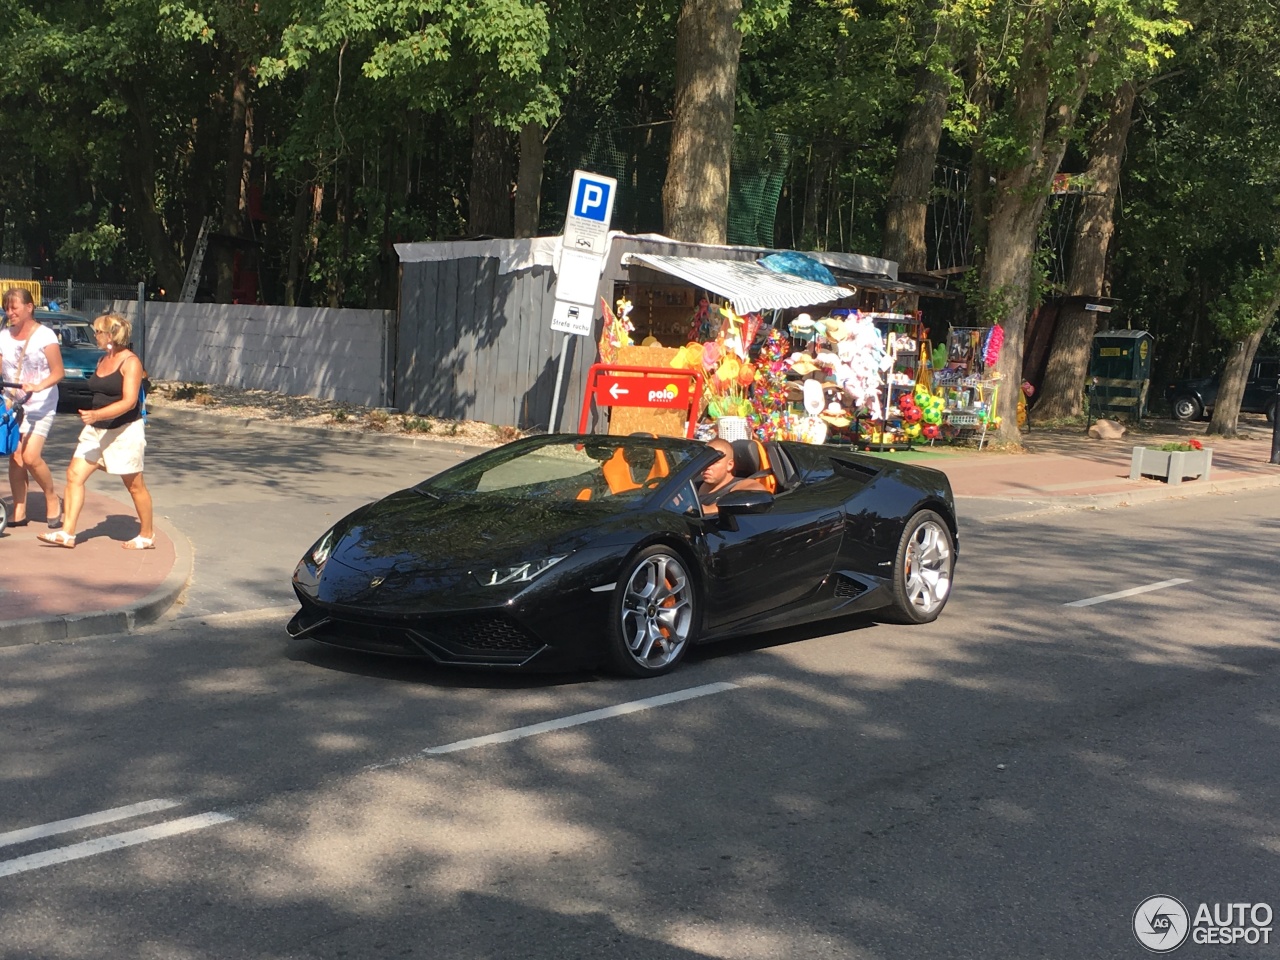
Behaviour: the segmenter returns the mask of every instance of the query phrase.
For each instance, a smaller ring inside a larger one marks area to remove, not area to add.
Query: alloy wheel
[[[937,520],[925,519],[913,532],[905,554],[905,588],[906,600],[920,615],[931,616],[946,602],[951,587],[952,557],[952,546],[950,534]]]
[[[640,666],[650,669],[662,669],[678,659],[690,638],[694,612],[694,587],[686,570],[679,560],[668,554],[659,552],[643,558],[634,569],[626,584],[621,605],[620,630],[630,656]]]

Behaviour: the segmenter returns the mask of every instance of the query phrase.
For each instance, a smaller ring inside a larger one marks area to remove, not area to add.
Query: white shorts
[[[86,424],[79,436],[79,441],[74,456],[95,464],[100,462],[105,472],[115,475],[137,474],[143,472],[144,452],[146,444],[144,422],[140,419],[120,427],[108,429]]]
[[[34,416],[26,415],[24,410],[24,417],[19,429],[21,436],[34,435],[46,438],[49,437],[55,414],[50,412],[41,416]]]

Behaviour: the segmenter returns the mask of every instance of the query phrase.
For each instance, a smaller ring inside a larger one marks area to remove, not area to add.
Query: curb
[[[335,440],[364,443],[373,438],[379,443],[414,448],[453,452],[469,457],[493,448],[449,440],[380,433],[376,431],[357,431],[319,425],[304,425],[282,424],[259,418],[228,417],[160,406],[148,409],[148,418],[160,421],[180,422],[226,433],[248,431],[283,436],[308,435],[323,438],[330,442]]]
[[[173,543],[175,554],[174,564],[163,582],[147,595],[130,604],[109,610],[84,612],[57,616],[25,618],[0,624],[0,647],[5,647],[74,640],[132,632],[135,628],[156,621],[182,597],[191,581],[194,567],[194,549],[188,538],[166,519],[156,518],[153,522]]]

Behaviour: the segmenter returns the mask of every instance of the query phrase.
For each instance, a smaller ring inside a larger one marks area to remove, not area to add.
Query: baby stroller
[[[20,427],[24,413],[22,403],[6,397],[0,403],[0,455],[9,456],[18,448],[20,441]],[[4,502],[0,499],[0,534],[4,533],[8,523],[8,511]],[[21,384],[0,381],[0,387],[7,388],[21,389]]]

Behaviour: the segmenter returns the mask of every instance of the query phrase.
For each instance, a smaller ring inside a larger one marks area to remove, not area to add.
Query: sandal
[[[139,535],[121,545],[124,549],[141,550],[155,549],[154,537],[149,538]]]
[[[74,548],[76,545],[76,538],[74,534],[68,534],[62,530],[57,530],[51,533],[38,534],[37,539],[46,544],[68,548]]]

